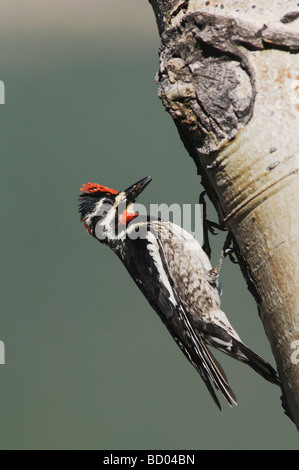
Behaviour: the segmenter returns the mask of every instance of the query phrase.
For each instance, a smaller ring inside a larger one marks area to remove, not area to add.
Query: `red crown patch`
[[[100,184],[88,182],[88,183],[82,185],[81,189],[80,190],[81,192],[85,192],[89,194],[93,194],[98,192],[101,193],[119,194],[119,191],[100,185]]]

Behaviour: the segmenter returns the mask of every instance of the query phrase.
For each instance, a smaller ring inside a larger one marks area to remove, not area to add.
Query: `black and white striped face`
[[[133,204],[136,198],[152,179],[147,177],[131,186],[124,191],[120,192],[95,183],[88,183],[83,185],[81,189],[79,211],[81,215],[81,219],[84,223],[85,227],[90,234],[102,242],[107,242],[123,237],[126,232],[127,224],[139,214],[133,211]]]
[[[118,215],[118,208],[120,201],[124,199],[124,193],[113,194],[113,193],[84,192],[84,193],[80,195],[80,209],[81,219],[84,223],[85,227],[90,234],[100,239],[97,235],[98,230],[95,229],[100,225],[107,231],[114,226],[117,221]]]

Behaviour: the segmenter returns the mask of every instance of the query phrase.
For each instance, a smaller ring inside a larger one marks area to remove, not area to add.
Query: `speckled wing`
[[[190,234],[180,227],[170,223],[165,222],[159,227],[158,234],[158,238],[164,254],[165,262],[168,268],[168,274],[174,285],[178,293],[180,300],[191,320],[196,322],[196,327],[204,334],[207,325],[214,325],[229,331],[230,335],[239,340],[239,336],[232,327],[225,314],[221,310],[219,292],[216,284],[212,282],[210,273],[212,269],[210,262],[207,256],[196,239]]]
[[[180,297],[186,290],[188,282],[181,284],[178,278],[183,275],[184,266],[186,261],[195,263],[194,267],[195,272],[193,289],[197,292],[206,287],[205,283],[201,281],[202,276],[207,274],[211,267],[208,259],[205,254],[202,259],[196,255],[196,251],[189,253],[181,239],[176,240],[172,239],[172,234],[162,233],[159,221],[151,224],[151,231],[148,231],[144,239],[140,238],[131,242],[130,247],[127,251],[127,258],[122,259],[132,277],[151,305],[164,323],[184,354],[200,374],[204,381],[217,406],[221,408],[212,384],[219,390],[230,405],[236,402],[236,398],[228,383],[224,371],[208,349],[202,336],[195,331],[190,320],[190,316],[186,311],[185,306]],[[166,230],[165,225],[169,226],[164,221],[162,230]],[[171,255],[171,246],[175,248]],[[181,250],[186,253],[180,255]],[[175,264],[170,264],[173,259]],[[199,278],[197,283],[195,277]],[[217,288],[215,288],[218,296]]]
[[[210,357],[210,363],[216,363],[206,345],[210,345],[230,356],[248,365],[266,379],[272,383],[280,385],[280,380],[276,372],[269,363],[245,345],[231,325],[225,314],[220,308],[220,302],[219,293],[211,272],[212,267],[206,255],[199,244],[190,234],[179,226],[165,222],[161,226],[157,227],[160,250],[160,256],[165,258],[163,264],[170,284],[183,313],[183,322],[190,336],[195,336],[193,343],[199,342]],[[235,402],[234,396],[231,390],[222,390],[217,379],[213,382],[219,387],[227,401]],[[217,363],[221,375],[225,379],[225,374]],[[225,395],[227,391],[230,398]]]

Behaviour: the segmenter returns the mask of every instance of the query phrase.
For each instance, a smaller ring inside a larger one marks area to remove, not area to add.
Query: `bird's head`
[[[114,190],[96,183],[90,183],[84,184],[81,188],[79,198],[79,211],[85,227],[89,233],[103,242],[110,238],[117,237],[126,229],[128,223],[139,215],[133,210],[133,205],[136,199],[139,195],[151,181],[151,177],[148,176],[137,182],[125,190],[121,191]]]

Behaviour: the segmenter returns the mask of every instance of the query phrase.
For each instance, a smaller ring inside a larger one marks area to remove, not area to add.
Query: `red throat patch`
[[[121,225],[125,225],[138,216],[138,213],[128,210],[124,210],[119,219],[119,221]]]
[[[113,194],[117,194],[120,192],[119,191],[100,185],[100,184],[88,182],[87,184],[83,184],[80,190],[81,192],[85,192],[89,194],[93,194],[98,192],[105,193]]]

